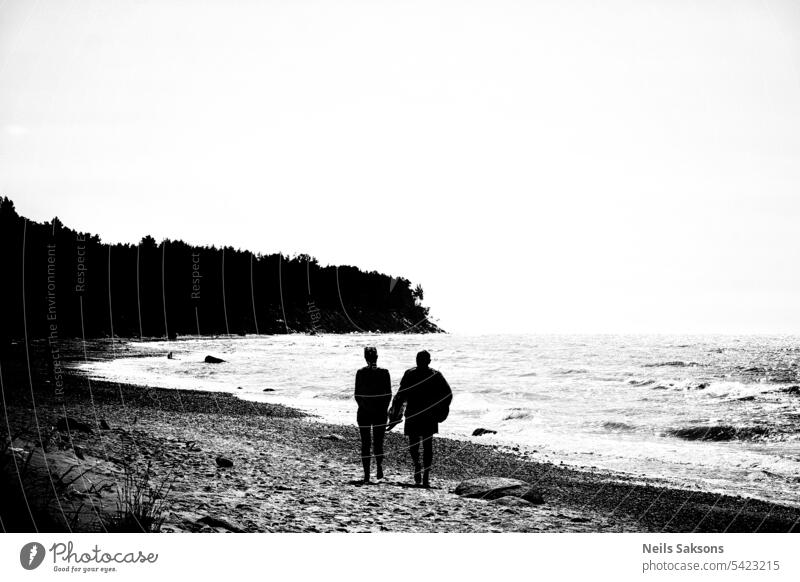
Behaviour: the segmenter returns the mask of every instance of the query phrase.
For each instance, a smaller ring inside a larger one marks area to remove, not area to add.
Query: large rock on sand
[[[225,360],[209,355],[207,355],[204,360],[205,363],[221,363],[225,362]]]
[[[455,488],[455,493],[461,496],[469,498],[478,498],[492,500],[508,496],[517,497],[534,504],[541,504],[545,502],[539,492],[533,489],[529,483],[516,479],[497,477],[479,477],[463,481]]]

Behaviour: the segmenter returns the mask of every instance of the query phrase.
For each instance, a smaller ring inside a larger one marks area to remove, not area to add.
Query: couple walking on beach
[[[440,372],[430,368],[431,357],[427,351],[420,351],[416,356],[416,367],[408,369],[402,377],[397,394],[392,398],[390,372],[377,366],[378,353],[376,347],[366,347],[363,352],[367,365],[357,371],[355,383],[355,398],[358,405],[357,419],[361,438],[361,456],[364,473],[364,483],[370,483],[371,452],[373,448],[377,467],[376,478],[383,479],[383,443],[386,430],[392,430],[405,415],[404,434],[409,438],[409,451],[413,463],[415,484],[430,488],[430,473],[433,457],[433,434],[438,433],[438,424],[447,418],[452,397],[450,386]],[[420,463],[420,444],[422,448],[422,462]]]

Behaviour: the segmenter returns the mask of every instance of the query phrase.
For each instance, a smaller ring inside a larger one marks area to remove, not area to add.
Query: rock
[[[530,507],[531,503],[523,498],[512,496],[505,496],[492,500],[492,503],[500,505],[515,507]]]
[[[487,434],[497,434],[497,432],[498,431],[484,428],[478,428],[473,431],[472,436],[481,436]]]
[[[273,392],[276,390],[273,388],[267,388],[263,389],[263,392]]]
[[[544,500],[541,494],[530,486],[527,482],[515,479],[496,477],[479,477],[473,479],[469,479],[461,482],[454,491],[458,495],[469,498],[478,498],[488,500],[492,500],[508,496],[518,497],[533,504],[543,504]]]
[[[782,391],[781,392],[794,395],[800,395],[800,386],[791,386],[780,390]]]
[[[199,523],[213,527],[223,528],[236,533],[242,533],[245,531],[238,526],[231,523],[223,519],[218,518],[207,515],[196,521]]]
[[[318,437],[321,439],[335,441],[343,441],[346,439],[342,436],[337,434],[331,433],[332,434],[328,434]]]
[[[533,488],[529,487],[526,491],[524,491],[520,497],[521,498],[530,503],[536,505],[544,504],[545,502],[543,497],[541,493]]]
[[[480,497],[488,499],[494,499],[502,497],[509,494],[509,491],[529,486],[526,482],[520,480],[500,477],[479,477],[462,481],[456,488],[454,492],[458,495],[470,498]]]
[[[205,363],[221,363],[225,362],[225,360],[209,355],[207,355],[204,360]]]
[[[87,424],[70,417],[63,418],[60,418],[57,422],[57,429],[60,431],[74,431],[83,432],[89,434],[94,434],[92,428]]]
[[[216,463],[219,467],[228,468],[233,467],[234,464],[233,461],[227,458],[220,456],[219,455],[216,459]]]
[[[79,446],[74,446],[73,450],[76,457],[81,460],[85,460],[85,457],[83,448]]]
[[[107,419],[101,419],[100,424],[100,429],[103,430],[110,430],[111,428],[109,424],[106,420]]]

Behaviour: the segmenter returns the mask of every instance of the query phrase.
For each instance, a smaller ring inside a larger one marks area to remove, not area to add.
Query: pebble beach
[[[797,531],[800,509],[748,498],[681,489],[588,468],[577,468],[531,460],[522,452],[473,440],[435,439],[431,490],[413,486],[411,465],[401,431],[387,433],[384,480],[361,485],[357,427],[322,423],[315,417],[286,406],[242,400],[232,394],[164,389],[95,381],[65,368],[56,391],[49,368],[26,363],[44,361],[45,345],[32,346],[26,356],[20,347],[7,349],[2,364],[6,480],[24,483],[7,496],[2,520],[7,531],[45,531],[112,531],[126,478],[145,478],[148,490],[156,491],[160,532],[782,532]],[[461,482],[478,478],[509,478],[521,480],[539,493],[544,503],[531,503],[518,497],[485,495],[468,497],[455,493]],[[65,353],[65,357],[109,357],[102,344]]]

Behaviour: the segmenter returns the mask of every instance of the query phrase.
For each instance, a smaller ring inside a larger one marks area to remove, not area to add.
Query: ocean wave
[[[795,369],[784,367],[772,367],[754,366],[746,367],[740,366],[735,369],[741,376],[758,378],[762,381],[766,381],[772,383],[792,383],[797,382],[800,377]]]
[[[636,426],[624,422],[612,421],[607,421],[602,424],[602,427],[608,430],[618,432],[628,432],[636,430]]]
[[[651,379],[639,380],[632,379],[628,381],[628,384],[639,387],[642,386],[646,386],[651,385],[655,383],[655,380]]]
[[[765,368],[757,366],[753,366],[746,368],[742,366],[737,366],[737,368],[741,374],[748,375],[766,375],[767,371]]]
[[[779,369],[777,370],[771,370],[767,375],[767,381],[773,383],[787,383],[796,382],[798,379],[797,373],[793,370],[787,369]]]
[[[759,366],[746,367],[740,366],[735,369],[738,374],[743,377],[761,382],[765,382],[779,384],[794,383],[800,380],[800,376],[797,371],[789,368],[767,368]]]
[[[525,409],[512,409],[503,419],[504,421],[515,420],[522,420],[527,419],[532,417],[532,411]]]
[[[687,362],[678,360],[674,361],[659,362],[657,363],[644,364],[643,367],[692,367],[701,366],[702,364],[693,361]]]
[[[353,393],[349,390],[346,392],[329,392],[316,394],[311,398],[317,399],[317,398],[321,399],[342,400],[348,400],[353,398]]]
[[[770,435],[771,431],[766,427],[739,427],[728,425],[714,425],[710,426],[693,426],[680,428],[667,431],[667,434],[686,440],[697,441],[720,441],[743,440],[755,440],[762,439]]]

